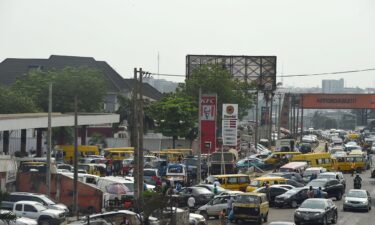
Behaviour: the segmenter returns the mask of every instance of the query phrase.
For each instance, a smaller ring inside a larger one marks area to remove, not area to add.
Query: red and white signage
[[[201,147],[201,153],[204,154],[209,154],[215,151],[216,149],[216,127],[217,105],[217,96],[215,95],[202,95],[200,101],[200,119],[201,131],[200,135]]]

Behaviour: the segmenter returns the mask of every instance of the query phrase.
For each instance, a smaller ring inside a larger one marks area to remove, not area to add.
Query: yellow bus
[[[193,154],[193,153],[192,149],[163,149],[160,151],[166,152],[164,151],[171,152],[179,152],[183,154],[185,156],[183,157],[192,156]]]
[[[291,161],[300,161],[307,162],[310,167],[322,167],[328,170],[328,171],[332,171],[336,169],[336,160],[332,158],[330,153],[310,153],[306,154],[294,155],[291,159]]]
[[[108,148],[104,149],[104,155],[106,158],[110,158],[113,160],[122,160],[126,159],[131,158],[134,156],[134,147],[118,147],[114,148]]]
[[[350,156],[337,157],[337,170],[344,172],[350,172],[352,169],[353,162],[354,163],[354,167],[356,171],[364,171],[367,165],[364,157],[360,155],[348,155]]]
[[[183,153],[174,151],[157,151],[159,152],[154,152],[153,154],[158,157],[164,159],[168,160],[170,162],[179,162],[179,159],[181,159],[181,162],[184,157]]]
[[[99,150],[98,146],[94,145],[79,145],[78,148],[78,156],[81,157],[93,155],[99,155]],[[73,160],[74,154],[74,145],[58,145],[54,148],[58,151],[62,151],[63,157],[65,161],[69,161]]]

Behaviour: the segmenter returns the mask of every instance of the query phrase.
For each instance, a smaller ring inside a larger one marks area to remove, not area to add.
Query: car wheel
[[[293,208],[297,208],[298,204],[296,201],[292,201],[291,204],[292,209]]]
[[[332,224],[336,224],[338,219],[338,215],[339,214],[335,213],[331,222]]]
[[[50,224],[48,220],[42,220],[38,222],[38,225],[49,225]]]
[[[342,192],[339,192],[337,196],[336,195],[336,200],[338,200],[338,201],[342,199]]]
[[[301,225],[301,223],[299,222],[295,222],[296,225]]]
[[[209,219],[208,215],[206,211],[203,211],[199,213],[207,220]]]
[[[370,208],[369,205],[365,211],[368,212],[369,212]]]
[[[344,212],[347,211],[347,208],[343,207],[343,210]]]

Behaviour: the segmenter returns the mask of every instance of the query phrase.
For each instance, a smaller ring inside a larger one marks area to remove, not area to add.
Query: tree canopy
[[[0,114],[22,113],[38,112],[38,107],[35,105],[33,101],[29,96],[21,94],[19,91],[10,89],[6,87],[0,86]]]
[[[179,137],[184,137],[188,136],[192,129],[193,129],[198,116],[197,115],[198,111],[196,105],[189,99],[191,98],[182,97],[175,93],[171,93],[163,97],[160,101],[152,103],[148,113],[153,117],[157,125],[156,130],[160,132],[166,136],[173,137],[173,148],[175,148],[175,140]]]
[[[24,96],[28,96],[42,111],[48,111],[48,93],[49,83],[53,83],[53,111],[58,112],[70,112],[74,111],[74,96],[77,95],[78,99],[78,107],[80,112],[91,112],[100,111],[103,107],[104,98],[106,91],[106,84],[100,71],[86,67],[67,67],[61,70],[52,70],[48,71],[36,70],[31,70],[27,75],[17,79],[17,80],[12,87],[12,90],[17,91]]]
[[[233,79],[229,71],[221,66],[219,65],[204,65],[206,66],[201,66],[192,71],[192,75],[187,79],[185,84],[181,85],[178,93],[191,97],[197,106],[198,104],[199,92],[199,88],[201,88],[203,94],[210,94],[214,93],[217,94],[218,115],[222,115],[222,103],[231,103],[239,105],[239,117],[241,118],[247,114],[248,109],[251,109],[253,96],[250,90],[253,87],[250,84]]]

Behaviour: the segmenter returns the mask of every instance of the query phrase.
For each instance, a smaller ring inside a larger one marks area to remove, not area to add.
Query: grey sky
[[[135,66],[153,72],[157,72],[157,53],[160,52],[160,73],[185,74],[185,55],[190,54],[267,55],[276,55],[278,59],[278,74],[292,74],[325,72],[369,68],[375,68],[375,0],[369,0],[219,0],[45,0],[0,0],[0,60],[11,57],[24,58],[46,58],[52,54],[84,56],[91,56],[106,61],[125,77],[130,77]],[[375,87],[375,71],[350,75],[336,75],[323,78],[337,79],[343,77],[347,86]],[[322,77],[284,78],[284,84],[298,86],[320,86]],[[184,81],[180,78],[165,78],[169,80]]]

